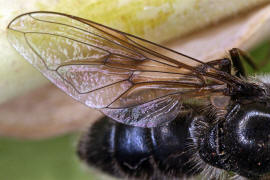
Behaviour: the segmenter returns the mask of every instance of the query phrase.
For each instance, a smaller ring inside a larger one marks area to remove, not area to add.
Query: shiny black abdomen
[[[176,119],[165,126],[153,128],[144,128],[129,126],[111,121],[109,118],[104,118],[96,122],[82,139],[79,144],[78,153],[80,158],[88,164],[101,170],[109,174],[120,177],[131,177],[153,179],[169,179],[166,177],[180,177],[193,175],[198,173],[200,170],[194,168],[194,164],[192,160],[192,152],[189,145],[191,144],[190,140],[189,129],[190,123],[192,118],[186,116]]]

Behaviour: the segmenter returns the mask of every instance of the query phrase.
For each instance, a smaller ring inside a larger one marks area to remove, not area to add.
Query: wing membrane
[[[14,19],[8,26],[8,36],[11,43],[19,53],[45,75],[49,79],[61,89],[74,98],[92,108],[98,108],[107,115],[120,122],[132,125],[146,127],[152,127],[168,121],[174,119],[181,110],[186,97],[202,97],[203,91],[205,100],[214,90],[212,87],[225,84],[221,79],[216,78],[220,73],[220,71],[202,62],[195,59],[139,38],[84,19],[64,14],[49,12],[32,12],[20,16]],[[201,67],[205,67],[203,73],[201,73]]]

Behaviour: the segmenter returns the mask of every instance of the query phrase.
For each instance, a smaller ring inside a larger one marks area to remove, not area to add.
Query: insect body
[[[94,131],[89,133],[90,140],[86,138],[81,141],[79,155],[91,164],[97,158],[104,158],[98,152],[95,158],[88,150],[94,149],[90,145],[109,148],[114,145],[113,151],[107,152],[108,160],[118,163],[129,177],[137,177],[151,179],[160,171],[166,179],[188,176],[201,172],[212,177],[223,177],[222,173],[214,173],[230,171],[240,177],[257,178],[265,177],[270,169],[269,141],[270,131],[268,127],[270,118],[269,93],[269,86],[268,81],[261,78],[245,78],[239,59],[241,55],[252,65],[250,61],[240,49],[231,49],[230,57],[207,62],[203,62],[156,44],[85,19],[64,14],[51,12],[31,12],[17,17],[8,26],[8,37],[10,42],[17,51],[56,85],[70,96],[88,106],[99,110],[116,122],[109,122],[97,123],[94,127],[104,128],[104,135]],[[162,141],[169,134],[161,130],[166,128],[178,142],[171,146],[169,141]],[[108,172],[115,172],[100,163],[100,168]],[[129,156],[134,152],[138,157],[139,161],[135,161]],[[231,61],[239,71],[234,74]],[[182,133],[174,132],[175,128],[183,129]],[[100,139],[92,140],[94,135],[104,137]],[[137,148],[145,148],[142,153],[137,152]],[[146,173],[144,167],[155,173]],[[120,145],[122,140],[131,142]],[[159,152],[167,148],[168,153]],[[126,125],[115,124],[117,121]],[[176,160],[171,159],[175,154]],[[131,132],[135,136],[128,136]],[[165,162],[169,163],[163,168]],[[186,170],[191,165],[190,171]]]
[[[192,120],[184,117],[184,116],[174,121],[172,121],[167,125],[154,128],[144,128],[125,125],[120,123],[116,123],[107,118],[104,118],[98,121],[92,126],[90,131],[84,135],[79,144],[78,153],[80,158],[92,166],[97,167],[110,174],[119,177],[145,179],[169,179],[173,177],[178,177],[182,178],[198,174],[202,169],[196,167],[196,163],[190,160],[193,158],[193,153],[187,145],[191,145],[192,143],[189,135],[188,128]]]

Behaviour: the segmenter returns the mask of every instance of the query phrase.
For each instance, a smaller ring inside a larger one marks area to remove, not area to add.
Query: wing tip
[[[55,14],[65,16],[69,16],[67,15],[66,14],[52,11],[29,11],[31,12],[27,12],[19,15],[12,19],[9,23],[6,28],[9,30],[17,30],[13,28],[12,27],[16,21],[20,19],[25,16],[30,16],[31,18],[31,15],[36,14],[46,14],[44,13],[51,14]]]
[[[14,21],[15,22],[20,18],[24,16],[28,15],[32,12],[28,12],[28,13],[21,14],[12,19],[7,26],[7,29],[15,30],[12,28],[12,25],[14,25]]]

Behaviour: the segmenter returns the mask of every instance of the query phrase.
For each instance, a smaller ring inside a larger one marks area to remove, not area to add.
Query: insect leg
[[[225,59],[220,59],[208,62],[207,64],[212,66],[220,70],[228,73],[231,74],[231,65],[232,67],[231,61],[227,58],[223,58]]]
[[[245,62],[247,62],[249,66],[253,69],[257,71],[258,69],[258,68],[249,55],[245,52],[237,48],[234,48],[229,51],[233,64],[233,65],[237,70],[236,76],[246,76],[246,75],[243,64],[241,61],[241,57]]]

